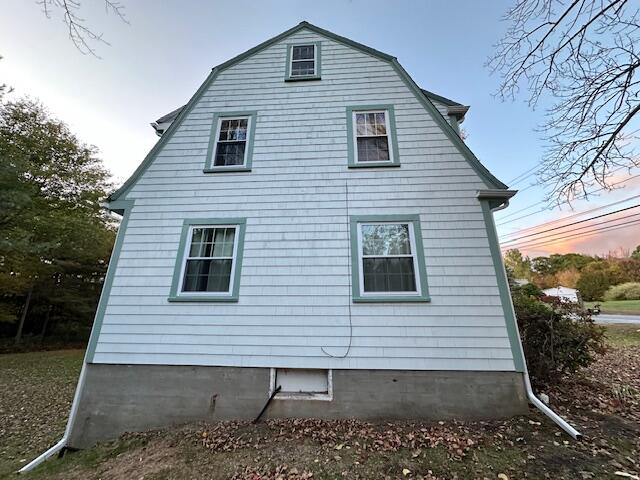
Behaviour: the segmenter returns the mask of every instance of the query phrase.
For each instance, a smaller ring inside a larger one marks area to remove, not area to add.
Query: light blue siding
[[[93,361],[101,363],[162,364],[270,367],[456,370],[514,370],[514,366],[482,213],[475,191],[487,187],[388,63],[309,31],[302,31],[221,72],[125,198],[135,199]],[[351,215],[392,214],[419,214],[431,300],[424,304],[352,304],[353,346],[347,358],[332,358],[321,350],[341,355],[349,341],[350,270],[347,201]],[[196,217],[247,217],[247,222],[239,301],[235,304],[171,304],[167,302],[183,220]],[[345,107],[370,104],[394,104],[401,168],[348,170]],[[252,171],[211,175],[203,174],[213,114],[239,110],[257,111]],[[322,81],[283,82],[287,43],[322,41]],[[345,182],[349,182],[349,197],[345,198]]]

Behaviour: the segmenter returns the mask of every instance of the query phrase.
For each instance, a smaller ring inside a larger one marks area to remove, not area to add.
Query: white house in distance
[[[581,303],[581,299],[580,295],[579,290],[567,287],[561,286],[551,288],[543,290],[544,295],[552,297],[556,297],[564,301],[574,303]]]
[[[109,208],[123,217],[96,317],[69,424],[67,446],[83,447],[120,433],[188,421],[255,417],[277,387],[281,387],[266,411],[266,416],[393,418],[485,418],[517,414],[527,410],[525,366],[491,211],[505,206],[513,193],[482,166],[456,132],[468,108],[419,88],[393,57],[304,22],[215,68],[184,108],[162,118],[160,139],[131,178],[108,199]]]

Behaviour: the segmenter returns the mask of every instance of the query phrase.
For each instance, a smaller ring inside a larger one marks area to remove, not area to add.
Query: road
[[[603,314],[595,315],[591,318],[594,318],[596,323],[603,324],[612,324],[617,323],[632,324],[636,324],[640,325],[640,315],[621,315]]]

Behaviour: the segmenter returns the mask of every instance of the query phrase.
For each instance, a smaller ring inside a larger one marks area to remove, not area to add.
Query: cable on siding
[[[349,271],[348,278],[348,307],[349,329],[349,340],[346,351],[343,355],[334,355],[326,351],[324,347],[320,347],[322,352],[326,355],[333,358],[345,358],[349,355],[352,344],[353,336],[352,311],[352,277]],[[351,267],[352,263],[351,252],[350,223],[349,200],[348,180],[345,180],[345,199],[346,223],[348,246],[347,250],[348,252],[348,266]]]

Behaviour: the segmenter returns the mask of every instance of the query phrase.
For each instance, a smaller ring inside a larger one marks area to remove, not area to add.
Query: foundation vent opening
[[[333,395],[332,382],[332,374],[331,370],[319,369],[304,369],[279,368],[271,370],[271,376],[270,395],[279,385],[281,388],[280,392],[273,398],[278,399],[305,400],[331,400]]]

